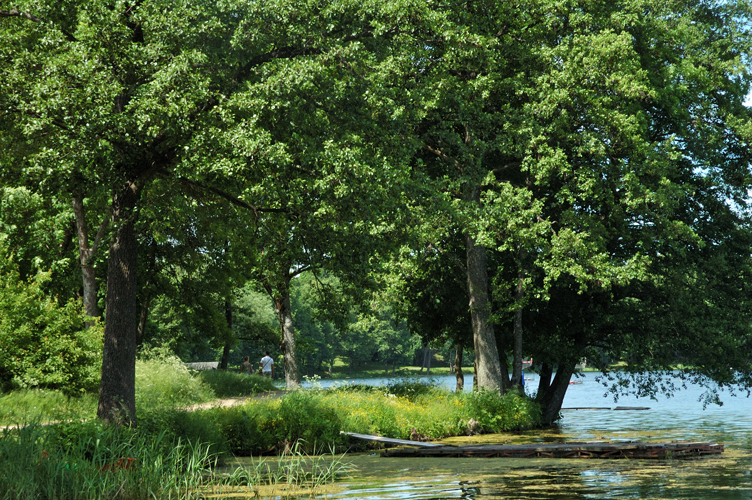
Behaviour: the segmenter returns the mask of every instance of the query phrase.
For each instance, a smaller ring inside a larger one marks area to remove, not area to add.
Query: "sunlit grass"
[[[93,394],[84,394],[80,396],[71,397],[58,390],[31,389],[29,390],[18,390],[5,394],[0,394],[0,425],[4,426],[11,425],[19,425],[28,422],[73,419],[86,419],[93,418],[96,413],[97,397]]]

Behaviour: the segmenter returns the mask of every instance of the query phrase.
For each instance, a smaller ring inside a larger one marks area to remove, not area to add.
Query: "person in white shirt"
[[[273,378],[274,376],[274,362],[270,355],[269,351],[266,351],[266,355],[260,360],[260,367],[262,371],[262,376]]]

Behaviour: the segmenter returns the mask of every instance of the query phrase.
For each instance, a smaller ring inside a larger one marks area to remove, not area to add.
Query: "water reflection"
[[[617,402],[603,396],[606,389],[595,380],[597,374],[587,373],[578,383],[570,387],[564,402],[564,407],[583,407],[648,406],[651,410],[641,411],[586,410],[565,410],[559,428],[542,433],[538,431],[522,433],[512,436],[480,436],[489,442],[552,442],[606,440],[693,440],[722,442],[727,449],[722,456],[690,460],[651,461],[647,460],[476,459],[458,458],[383,458],[368,454],[347,456],[359,469],[352,478],[339,484],[338,491],[312,498],[373,499],[469,499],[478,500],[532,498],[539,499],[675,499],[752,500],[752,401],[744,397],[724,397],[724,406],[703,408],[698,400],[704,389],[691,385],[671,398],[661,398],[657,401],[623,397]],[[435,378],[440,384],[453,388],[454,377]],[[388,385],[388,378],[352,382]],[[534,374],[528,382],[528,391],[538,386]],[[473,386],[470,377],[465,386]]]

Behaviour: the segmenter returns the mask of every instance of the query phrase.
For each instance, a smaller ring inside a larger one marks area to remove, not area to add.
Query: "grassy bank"
[[[300,390],[279,398],[248,399],[244,405],[228,408],[215,407],[196,411],[186,411],[186,405],[221,397],[253,394],[273,387],[268,379],[228,372],[190,373],[173,360],[152,360],[139,361],[137,399],[139,421],[136,429],[108,427],[95,420],[81,421],[94,415],[95,398],[63,399],[56,392],[18,392],[3,396],[3,409],[10,424],[72,419],[52,425],[33,424],[0,431],[0,500],[192,498],[243,491],[246,495],[263,488],[286,492],[316,488],[332,481],[347,471],[347,462],[332,455],[349,450],[362,450],[377,445],[352,441],[340,430],[412,439],[430,439],[484,432],[500,432],[537,426],[540,412],[531,400],[513,393],[500,397],[489,392],[456,394],[413,380],[382,387],[348,385],[325,390]],[[256,457],[252,467],[229,469],[216,467],[231,455]]]
[[[502,397],[486,392],[457,394],[413,381],[395,384],[387,387],[346,386],[325,390],[302,390],[291,393],[282,398],[249,399],[244,405],[227,408],[216,407],[192,412],[177,410],[160,410],[148,412],[141,416],[139,425],[141,430],[152,433],[169,431],[173,439],[211,443],[212,451],[243,456],[275,455],[294,445],[306,453],[318,453],[334,450],[363,449],[374,444],[351,440],[340,431],[380,435],[397,438],[427,440],[478,433],[493,433],[532,428],[539,425],[539,409],[532,400],[512,392]]]

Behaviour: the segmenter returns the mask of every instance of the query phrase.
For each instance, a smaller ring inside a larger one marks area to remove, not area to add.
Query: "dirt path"
[[[248,400],[276,399],[281,397],[287,392],[283,390],[276,390],[274,391],[268,391],[253,395],[218,399],[209,402],[192,405],[182,408],[188,411],[192,411],[204,409],[208,409],[218,407],[230,407],[245,404]],[[20,426],[12,424],[10,425],[0,425],[0,432],[6,429],[17,428]],[[62,422],[60,421],[49,421],[41,424],[48,425]]]
[[[197,404],[186,407],[187,411],[193,411],[203,409],[208,409],[218,407],[230,407],[244,404],[249,400],[272,399],[276,399],[281,397],[287,392],[283,390],[276,390],[274,391],[269,391],[249,396],[244,396],[218,399],[209,402]]]

